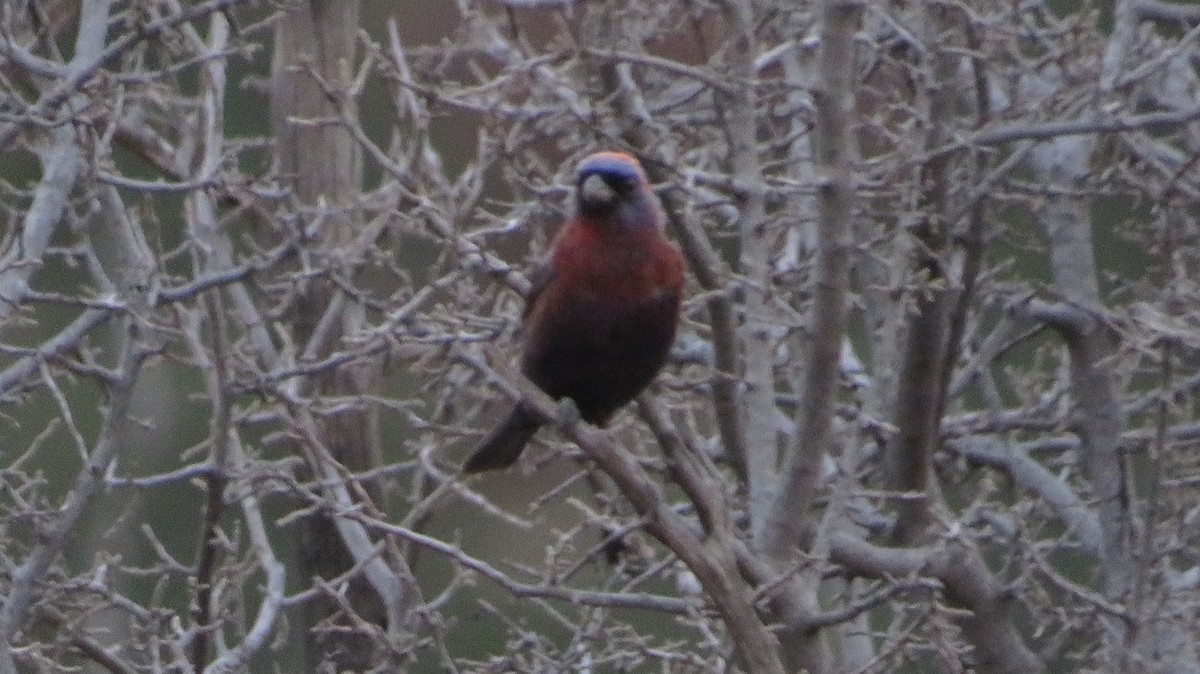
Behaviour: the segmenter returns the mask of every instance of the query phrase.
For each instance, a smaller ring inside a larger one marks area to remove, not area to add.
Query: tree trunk
[[[361,152],[350,133],[340,125],[308,122],[338,117],[353,101],[338,102],[330,93],[345,85],[354,66],[360,2],[347,0],[316,1],[293,5],[277,26],[271,85],[271,115],[276,147],[276,169],[284,185],[289,186],[302,214],[299,225],[307,228],[319,223],[314,234],[322,250],[335,251],[353,239],[362,224],[353,207],[361,189]],[[305,614],[307,668],[315,672],[323,661],[332,663],[337,671],[364,671],[375,658],[369,634],[354,628],[331,596],[307,603]],[[353,302],[334,308],[335,288],[325,277],[309,284],[290,308],[293,313],[293,337],[304,358],[321,358],[356,324]],[[355,473],[378,465],[377,415],[369,409],[361,408],[323,418],[321,438],[337,461]],[[331,517],[317,512],[304,518],[298,548],[300,578],[336,578],[355,564]],[[316,382],[314,392],[331,395],[361,394],[377,388],[376,378],[361,370],[341,370]],[[359,617],[379,626],[386,622],[382,602],[363,576],[357,576],[346,589],[346,600]],[[366,491],[376,501],[376,488]]]

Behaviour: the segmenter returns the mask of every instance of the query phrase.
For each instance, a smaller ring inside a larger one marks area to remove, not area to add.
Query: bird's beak
[[[593,174],[584,180],[580,187],[580,199],[584,201],[595,203],[607,203],[612,201],[616,198],[616,193],[600,175]]]

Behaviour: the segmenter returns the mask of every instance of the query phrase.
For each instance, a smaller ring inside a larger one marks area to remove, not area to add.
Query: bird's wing
[[[525,297],[526,302],[522,316],[523,321],[527,317],[539,298],[554,276],[554,269],[548,260],[540,263],[530,270],[528,277],[530,284],[529,289]]]

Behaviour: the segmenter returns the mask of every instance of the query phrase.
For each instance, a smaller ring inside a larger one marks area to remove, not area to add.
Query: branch
[[[695,576],[721,616],[749,671],[766,674],[783,674],[784,668],[778,657],[778,645],[755,611],[753,593],[740,576],[732,550],[727,546],[699,539],[686,521],[668,505],[659,486],[634,457],[611,441],[609,434],[577,421],[577,411],[568,420],[558,404],[528,380],[514,373],[507,373],[501,380],[506,387],[520,395],[520,403],[549,423],[553,423],[607,473],[632,505],[636,513],[646,521],[645,529],[677,555]],[[468,364],[478,367],[482,365],[465,354]]]
[[[286,567],[276,558],[268,537],[258,500],[252,494],[252,490],[246,490],[246,494],[241,500],[241,506],[253,550],[268,581],[255,620],[240,644],[226,651],[204,670],[205,674],[214,674],[244,671],[251,657],[265,646],[273,628],[280,619],[279,612],[284,602]],[[233,461],[239,469],[244,468],[245,456],[240,443],[231,443],[233,447]]]
[[[742,308],[743,321],[737,336],[741,352],[740,377],[743,388],[738,403],[745,454],[738,457],[745,466],[752,534],[757,540],[764,530],[778,484],[779,444],[776,438],[775,380],[773,367],[776,338],[764,320],[773,313],[770,306],[772,234],[765,225],[766,213],[764,169],[758,156],[757,121],[754,113],[758,108],[754,62],[756,41],[752,3],[739,0],[729,0],[721,5],[733,36],[729,53],[730,75],[737,83],[733,90],[715,95],[717,110],[728,139],[731,176],[736,187],[737,227],[740,247],[737,272],[744,278]]]
[[[983,130],[959,140],[944,145],[933,150],[926,155],[918,157],[917,161],[933,159],[945,154],[956,152],[979,146],[998,146],[1024,140],[1050,140],[1073,136],[1085,136],[1164,127],[1176,127],[1200,120],[1200,105],[1182,110],[1155,112],[1101,119],[1094,116],[1073,120],[1039,123],[1016,123]]]
[[[109,387],[110,399],[102,430],[91,455],[85,462],[57,514],[41,524],[37,542],[24,562],[13,573],[11,584],[0,611],[0,674],[16,674],[11,645],[13,638],[22,627],[34,598],[34,592],[60,554],[91,501],[101,490],[107,469],[123,444],[134,379],[143,361],[149,354],[141,349],[136,329],[129,326],[121,350],[118,377]],[[26,216],[20,244],[4,255],[0,270],[0,322],[14,310],[35,264],[39,261],[65,206],[67,197],[82,167],[82,156],[72,129],[63,127],[53,131],[54,145],[44,165],[44,176],[35,193],[34,202]],[[109,16],[108,0],[98,0],[82,7],[75,43],[75,55],[67,69],[77,74],[87,71],[87,65],[102,49]],[[7,149],[12,141],[11,137],[0,142],[0,151]],[[72,324],[77,328],[87,323],[80,318]],[[14,127],[11,132],[15,136],[20,127]]]
[[[139,341],[137,328],[130,326],[126,333],[119,364],[108,389],[109,399],[103,426],[90,454],[76,476],[74,484],[56,513],[39,524],[35,545],[23,563],[14,571],[8,592],[0,611],[0,674],[17,674],[11,658],[11,641],[25,623],[36,591],[70,539],[77,534],[77,526],[95,497],[103,490],[106,473],[120,450],[126,447],[130,404],[136,379],[142,364],[151,354]]]
[[[998,439],[972,438],[948,441],[945,446],[970,461],[1004,470],[1019,486],[1036,494],[1052,507],[1062,521],[1066,523],[1087,552],[1095,556],[1100,552],[1103,538],[1101,524],[1096,514],[1071,488],[1067,483],[1024,452],[1020,445],[1006,443]]]
[[[796,546],[807,547],[813,526],[810,510],[818,492],[822,459],[828,449],[836,391],[840,377],[842,343],[846,329],[854,194],[853,161],[854,97],[851,84],[854,67],[854,39],[862,9],[861,3],[829,0],[822,5],[822,30],[819,54],[820,85],[813,93],[817,116],[815,135],[817,169],[822,187],[818,195],[817,260],[812,284],[815,289],[805,375],[796,417],[799,433],[787,456],[782,479],[767,518],[765,531],[757,542],[770,559],[784,561]]]
[[[930,576],[940,581],[952,603],[971,611],[968,615],[957,619],[965,637],[974,645],[980,671],[998,672],[1004,674],[1036,674],[1045,671],[1045,665],[1022,641],[1009,616],[1012,594],[999,583],[975,549],[963,541],[948,538],[936,546],[917,548],[888,548],[877,546],[847,533],[834,533],[830,538],[831,560],[846,567],[852,574],[876,578],[911,577]]]
[[[59,127],[51,133],[53,142],[49,150],[39,153],[42,165],[42,178],[35,191],[33,201],[23,218],[20,238],[13,238],[11,246],[0,258],[0,323],[13,314],[29,287],[29,279],[41,266],[41,259],[66,207],[68,197],[82,168],[82,155],[74,129]]]
[[[419,602],[419,589],[411,580],[411,573],[405,568],[395,570],[377,554],[365,528],[348,516],[359,508],[339,472],[340,465],[321,440],[316,419],[307,406],[292,398],[285,398],[284,402],[288,409],[310,470],[321,480],[326,494],[337,510],[330,515],[341,541],[356,563],[364,565],[364,574],[385,608],[388,634],[400,635],[406,623],[405,617]]]
[[[699,222],[682,216],[689,210],[678,190],[668,190],[661,195],[670,229],[678,239],[690,271],[704,291],[711,333],[714,374],[711,386],[715,421],[726,455],[743,480],[748,478],[746,459],[748,453],[744,421],[741,410],[740,376],[741,358],[737,315],[731,295],[733,274]],[[608,71],[611,86],[616,92],[614,104],[619,118],[631,120],[623,130],[624,137],[639,155],[652,183],[691,182],[691,178],[679,176],[677,167],[652,150],[661,143],[653,132],[654,124],[642,114],[647,108],[631,78],[618,71],[618,66],[610,64]]]
[[[575,605],[648,610],[679,615],[686,615],[697,609],[695,601],[649,594],[591,591],[555,585],[537,585],[519,582],[485,561],[469,555],[459,547],[417,532],[409,528],[370,518],[360,517],[363,524],[375,531],[399,537],[416,545],[446,557],[463,567],[476,572],[518,597],[555,599]]]
[[[45,341],[29,354],[24,356],[4,370],[0,372],[0,397],[9,395],[38,370],[42,362],[61,359],[78,349],[83,339],[95,328],[105,323],[114,315],[114,311],[95,309],[85,311],[53,337]]]
[[[72,117],[60,121],[45,119],[67,102],[75,94],[100,70],[118,59],[143,41],[163,35],[166,31],[178,25],[206,17],[216,12],[227,12],[239,4],[246,4],[250,0],[208,0],[166,17],[142,24],[137,24],[135,29],[121,36],[105,49],[103,44],[107,29],[107,23],[88,23],[88,33],[84,34],[81,21],[80,39],[76,44],[76,54],[68,68],[70,75],[51,91],[44,94],[34,106],[23,113],[18,121],[0,130],[0,151],[8,150],[18,135],[30,124],[48,122],[58,128]],[[101,14],[107,20],[109,0],[100,0],[85,6],[84,19]],[[88,42],[81,42],[84,37]]]
[[[1161,0],[1132,0],[1131,5],[1131,11],[1139,20],[1144,21],[1148,20],[1189,24],[1200,23],[1200,7],[1189,4],[1183,4]]]

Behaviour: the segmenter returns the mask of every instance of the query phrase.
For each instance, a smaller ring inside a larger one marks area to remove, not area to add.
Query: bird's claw
[[[581,411],[572,398],[564,398],[558,401],[555,417],[555,423],[561,429],[569,429],[577,424],[581,421],[582,417]]]

